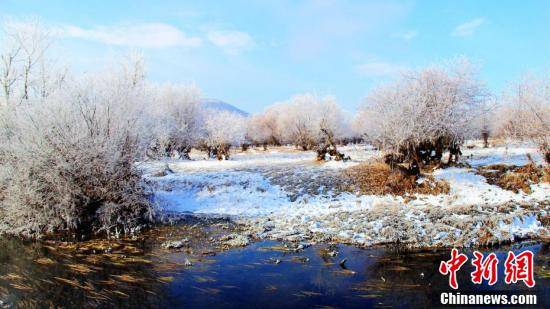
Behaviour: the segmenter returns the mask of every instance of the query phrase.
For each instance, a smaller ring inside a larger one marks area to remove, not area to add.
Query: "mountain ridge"
[[[201,104],[206,108],[214,109],[219,110],[224,110],[236,113],[242,116],[246,117],[250,115],[248,112],[244,111],[233,105],[218,99],[217,99],[206,98],[201,100]]]

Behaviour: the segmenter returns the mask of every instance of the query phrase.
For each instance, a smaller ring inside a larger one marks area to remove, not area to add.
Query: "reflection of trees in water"
[[[0,300],[19,307],[53,306],[76,307],[84,305],[93,307],[102,306],[117,306],[128,307],[160,305],[162,286],[157,274],[153,271],[151,265],[145,262],[131,263],[125,262],[126,256],[114,252],[110,254],[79,254],[75,252],[69,253],[53,248],[49,249],[39,243],[26,242],[9,239],[0,239]]]

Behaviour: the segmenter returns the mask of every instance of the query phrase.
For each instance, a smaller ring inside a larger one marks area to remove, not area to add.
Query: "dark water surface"
[[[437,304],[441,290],[448,290],[447,277],[440,275],[437,269],[441,260],[449,260],[450,250],[434,250],[412,251],[392,246],[363,249],[342,245],[316,245],[297,251],[289,250],[281,243],[269,241],[256,242],[246,247],[220,252],[190,249],[173,252],[144,240],[92,247],[64,248],[53,247],[47,243],[34,243],[0,238],[0,307],[162,307],[191,307],[202,308],[225,307],[241,308],[246,307],[272,308],[291,307],[427,307]],[[538,295],[539,305],[550,295],[548,286],[550,270],[549,244],[524,243],[483,252],[496,252],[500,260],[499,282],[493,287],[470,284],[470,273],[473,269],[469,260],[458,274],[460,292],[504,291]],[[506,252],[511,249],[517,252],[529,249],[535,253],[535,288],[529,289],[522,283],[507,286],[504,282],[503,267]],[[470,257],[472,252],[462,251]]]

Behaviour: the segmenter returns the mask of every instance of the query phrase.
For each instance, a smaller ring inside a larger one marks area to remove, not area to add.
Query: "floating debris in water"
[[[134,275],[128,274],[123,274],[121,275],[110,275],[113,277],[118,280],[130,283],[142,282],[143,280],[143,279],[132,276]]]
[[[56,263],[56,262],[51,259],[47,258],[38,258],[40,259],[36,259],[35,262],[42,265],[52,265]]]
[[[339,262],[340,267],[344,268],[342,269],[347,269],[346,265],[344,264],[347,262],[347,258],[345,258]]]
[[[186,266],[192,266],[193,265],[191,261],[190,260],[186,258],[184,264]]]
[[[166,249],[178,249],[183,247],[189,241],[186,237],[185,239],[174,241],[168,241],[162,244],[161,246]]]
[[[311,291],[300,291],[299,293],[295,294],[293,294],[297,296],[300,297],[306,296],[305,297],[319,296],[323,295],[322,293]]]
[[[167,283],[174,281],[174,277],[172,276],[166,276],[162,277],[159,277],[158,280],[162,282]]]
[[[232,234],[226,235],[219,240],[224,241],[224,244],[231,247],[243,247],[247,246],[250,242],[250,241],[247,236],[236,234]]]
[[[311,260],[307,257],[301,256],[293,256],[291,259],[291,261],[301,263],[306,263],[310,261]]]

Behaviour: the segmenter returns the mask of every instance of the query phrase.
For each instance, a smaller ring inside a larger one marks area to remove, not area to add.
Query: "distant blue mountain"
[[[202,102],[203,106],[206,108],[214,109],[219,110],[224,110],[228,111],[233,112],[246,117],[250,114],[228,103],[215,99],[203,99]]]

